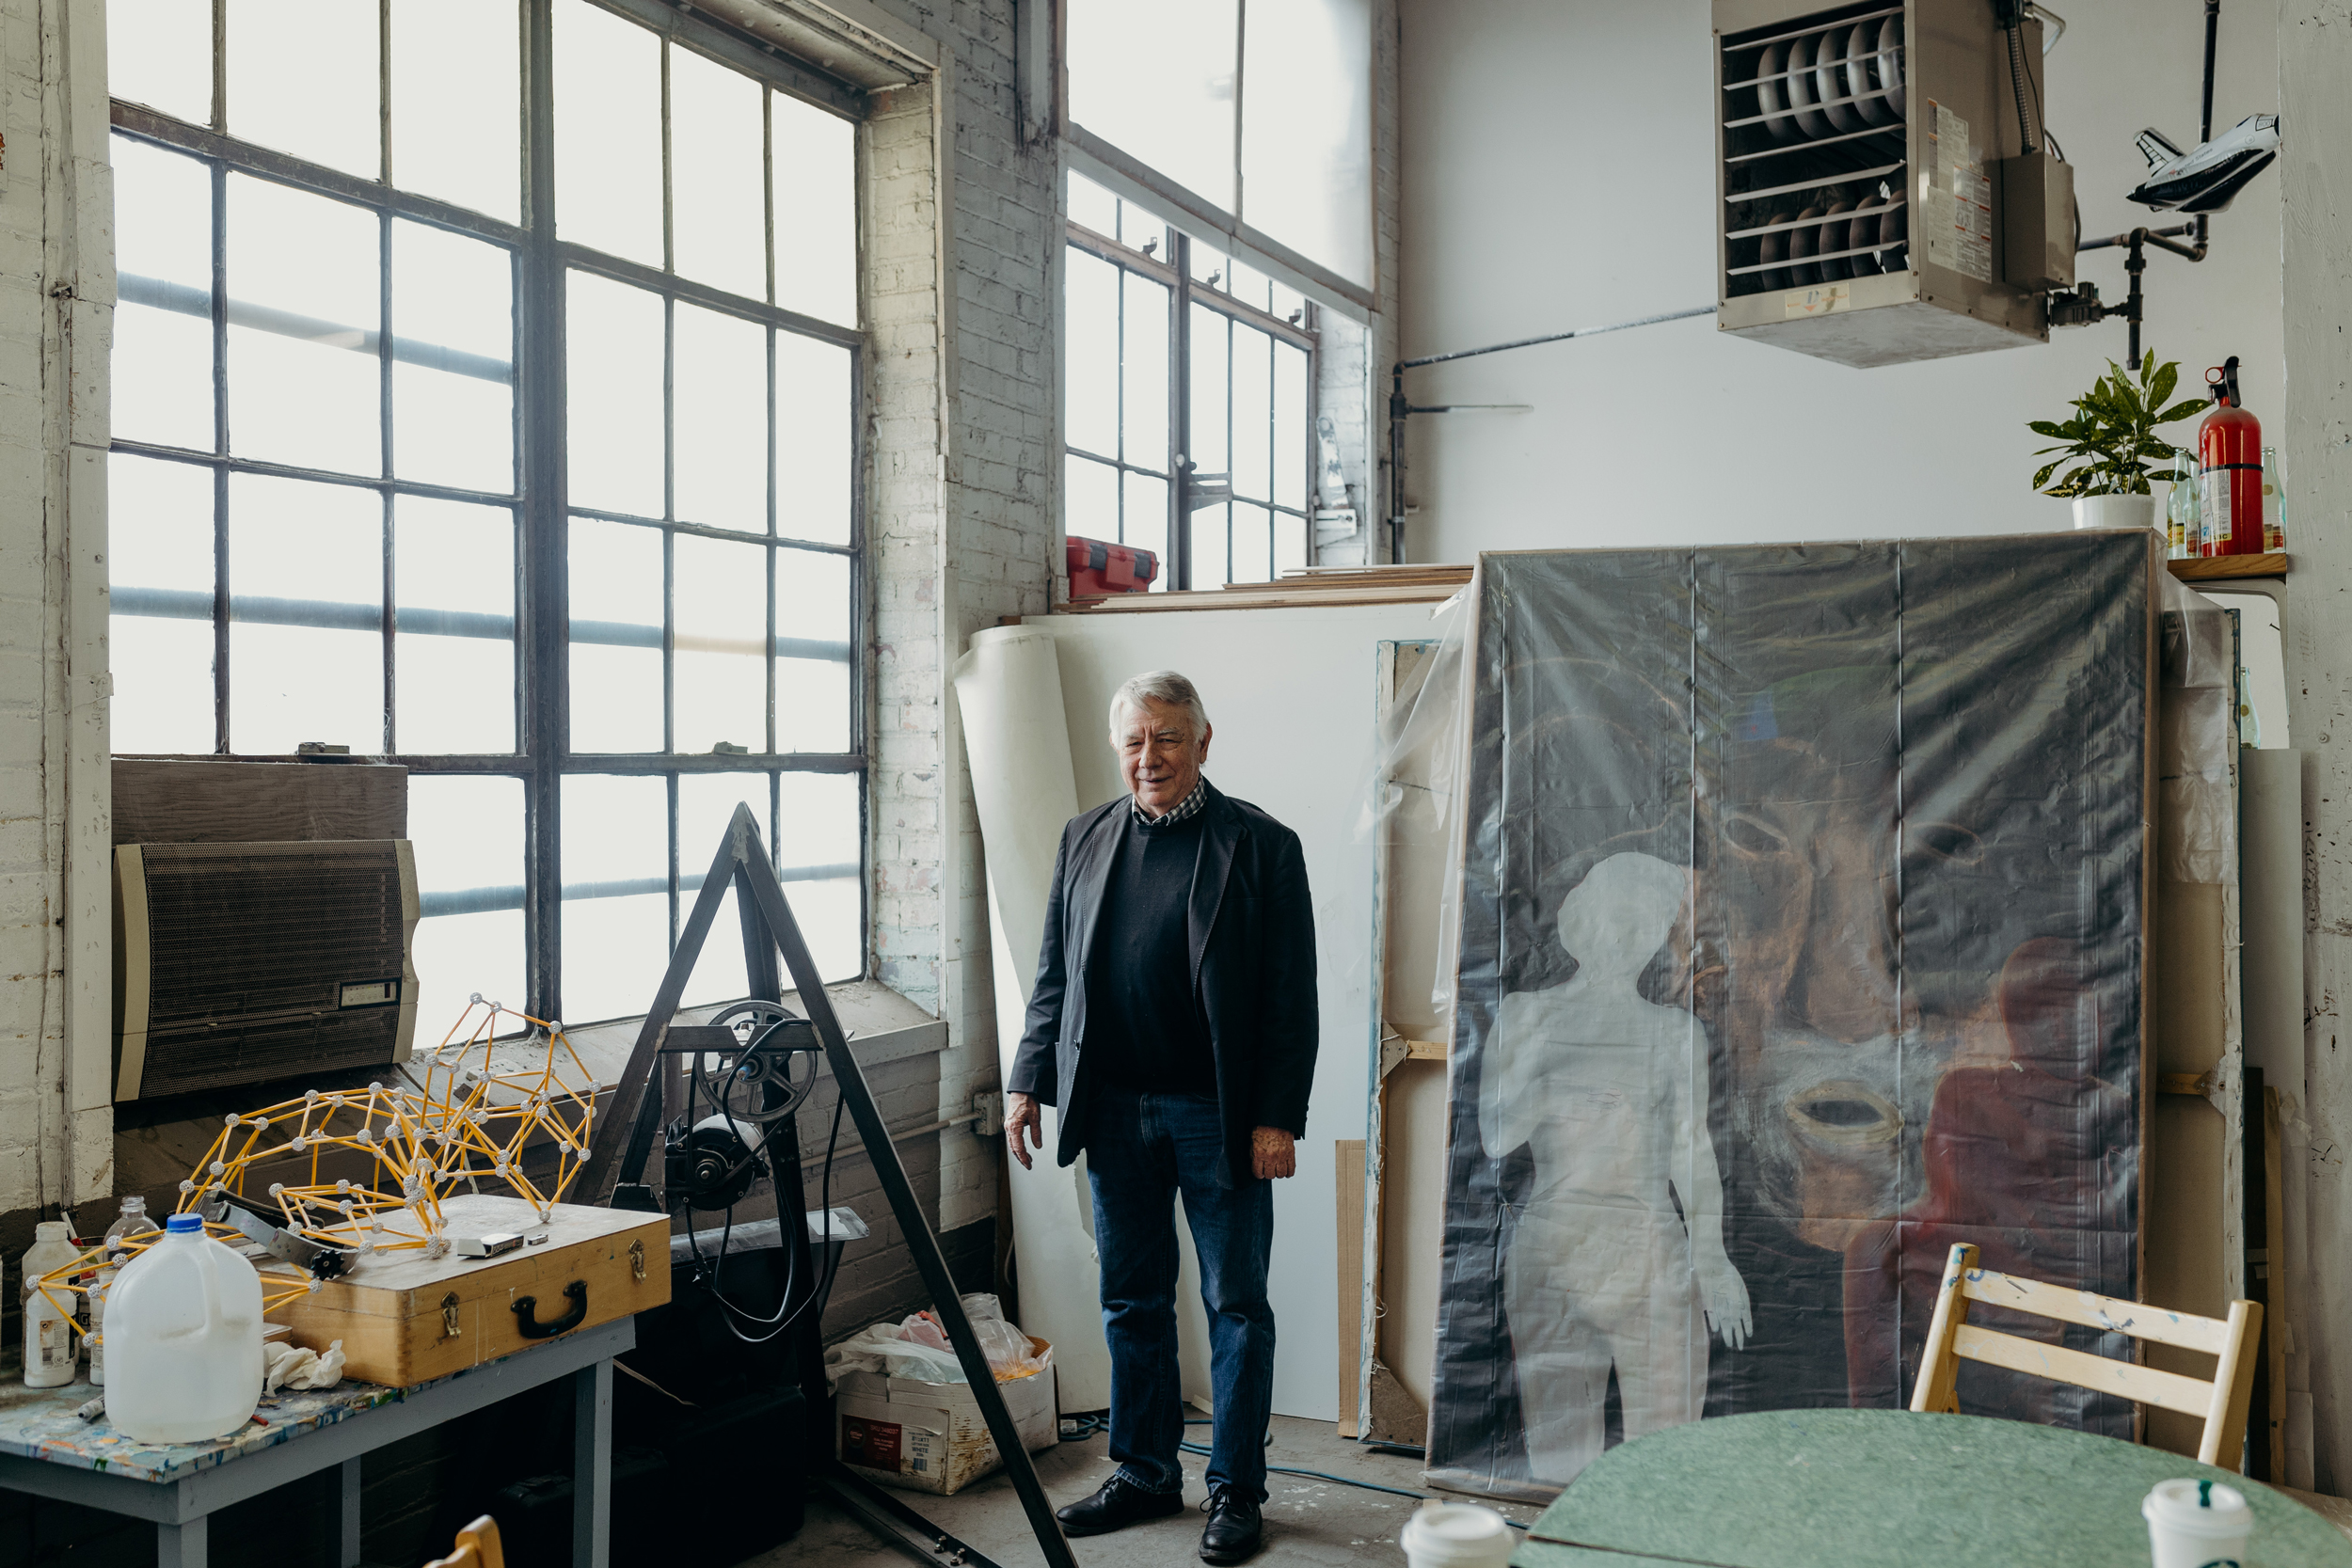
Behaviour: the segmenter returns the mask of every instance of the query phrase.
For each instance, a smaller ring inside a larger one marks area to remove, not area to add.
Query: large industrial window
[[[829,978],[861,972],[864,741],[859,693],[856,238],[851,93],[648,0],[112,0],[109,22],[119,269],[110,483],[114,748],[119,753],[278,756],[337,747],[405,764],[422,904],[416,956],[428,1016],[452,1020],[471,991],[576,1022],[644,1012],[729,814],[747,800],[768,832],[813,950]],[[687,1000],[725,1000],[744,990],[739,943],[709,942]]]
[[[1201,588],[1267,580],[1307,562],[1314,308],[1302,297],[1073,174],[1069,176],[1064,335],[1065,531],[1140,546],[1158,552],[1166,565],[1152,588]]]

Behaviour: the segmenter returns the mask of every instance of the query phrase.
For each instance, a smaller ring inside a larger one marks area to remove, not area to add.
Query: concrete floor
[[[1275,1567],[1404,1562],[1395,1536],[1416,1503],[1410,1498],[1277,1473],[1268,1478],[1265,1544],[1252,1563]],[[1000,1472],[949,1498],[908,1492],[905,1499],[937,1525],[1008,1568],[1038,1562],[1037,1546],[1009,1482]],[[1330,1423],[1277,1417],[1268,1465],[1311,1469],[1414,1491],[1424,1491],[1416,1460],[1372,1451],[1338,1435]],[[747,1562],[741,1568],[813,1568],[818,1565],[902,1563],[910,1560],[828,1502],[812,1500],[803,1528],[792,1543]],[[1197,1563],[1198,1538],[1206,1517],[1195,1506],[1182,1514],[1073,1543],[1073,1552],[1086,1566]],[[1093,1491],[1111,1472],[1104,1436],[1099,1435],[1034,1455],[1041,1481],[1057,1507]],[[1206,1458],[1185,1453],[1186,1501],[1197,1506],[1206,1495],[1200,1480]],[[1502,1505],[1507,1516],[1527,1522],[1539,1511],[1531,1507]],[[1190,1440],[1205,1442],[1206,1427],[1194,1427]]]

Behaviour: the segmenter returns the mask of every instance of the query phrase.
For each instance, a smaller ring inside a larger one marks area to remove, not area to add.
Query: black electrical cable
[[[723,1307],[723,1320],[736,1338],[748,1344],[763,1344],[788,1331],[814,1305],[820,1317],[837,1274],[837,1259],[829,1255],[823,1273],[796,1309],[790,1303],[797,1276],[798,1247],[786,1239],[787,1275],[775,1314],[757,1314],[727,1299],[719,1287],[719,1274],[730,1248],[734,1204],[727,1207],[717,1254],[707,1268],[703,1262],[690,1212],[688,1226],[690,1251],[711,1296]],[[837,1099],[824,1162],[820,1200],[825,1216],[822,1243],[830,1255],[830,1189],[845,1101]],[[719,1113],[730,1128],[737,1125],[730,1102],[735,1075],[731,1072],[717,1097]],[[770,1328],[766,1334],[748,1335],[735,1325],[738,1317],[749,1323]],[[807,1087],[787,1101],[787,1108],[794,1107],[814,1086],[818,1074],[813,1065]],[[691,1122],[694,1089],[690,1080],[688,1111]]]
[[[1267,1472],[1327,1481],[1425,1501],[1430,1499],[1428,1494],[1356,1480],[1333,1474],[1295,1467],[1268,1465]],[[1206,1446],[1183,1442],[1179,1447],[1182,1451],[1206,1457],[1213,1451]],[[1505,1523],[1515,1529],[1527,1530],[1530,1525],[1505,1517]]]

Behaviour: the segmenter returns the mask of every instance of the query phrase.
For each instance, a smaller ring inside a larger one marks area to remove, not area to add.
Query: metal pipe
[[[1391,563],[1404,562],[1403,538],[1406,507],[1403,473],[1406,421],[1412,412],[1443,412],[1453,407],[1483,405],[1431,405],[1418,408],[1407,402],[1402,375],[1406,370],[1569,340],[1711,314],[1718,309],[1708,306],[1508,341],[1470,349],[1399,360],[1391,367],[1392,386],[1390,397],[1390,499]]]
[[[2219,0],[2206,0],[2202,87],[2199,142],[2201,146],[2212,139],[2213,103],[2216,69]]]

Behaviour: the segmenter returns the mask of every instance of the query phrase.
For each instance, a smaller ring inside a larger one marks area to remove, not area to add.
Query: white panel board
[[[1055,636],[1080,810],[1122,793],[1107,736],[1107,704],[1118,685],[1131,674],[1161,668],[1178,669],[1199,685],[1216,731],[1206,774],[1222,790],[1266,811],[1300,834],[1316,913],[1321,1037],[1309,1122],[1296,1177],[1276,1184],[1276,1242],[1269,1291],[1279,1331],[1273,1405],[1278,1414],[1331,1421],[1338,1414],[1331,1372],[1337,1352],[1338,1273],[1332,1141],[1365,1137],[1368,1056],[1375,1024],[1373,992],[1373,848],[1358,832],[1375,752],[1374,715],[1378,642],[1430,636],[1432,605],[1032,617],[1025,625]],[[1194,1343],[1200,1308],[1188,1277],[1184,1289],[1187,1339]],[[1193,1392],[1195,1358],[1187,1356],[1187,1393]]]

